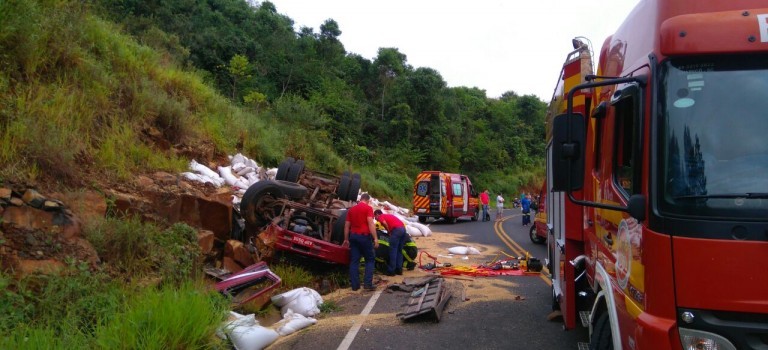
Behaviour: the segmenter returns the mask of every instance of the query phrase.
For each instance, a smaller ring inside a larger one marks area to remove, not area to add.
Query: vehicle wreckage
[[[360,174],[345,172],[340,176],[326,174],[305,169],[304,162],[288,157],[280,164],[274,180],[264,180],[251,185],[243,196],[238,209],[243,221],[242,231],[233,233],[233,237],[252,247],[252,253],[259,255],[257,260],[270,259],[276,251],[289,252],[331,263],[349,264],[349,248],[342,247],[344,223],[347,209],[357,199],[361,180]]]

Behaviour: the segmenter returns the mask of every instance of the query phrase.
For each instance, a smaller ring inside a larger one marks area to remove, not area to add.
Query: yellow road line
[[[498,237],[502,240],[507,247],[511,249],[516,256],[522,256],[528,252],[524,249],[507,234],[504,230],[502,224],[513,216],[508,216],[494,223],[494,231]],[[546,266],[545,266],[539,276],[547,285],[551,286],[552,284],[550,279],[546,277],[549,273]]]

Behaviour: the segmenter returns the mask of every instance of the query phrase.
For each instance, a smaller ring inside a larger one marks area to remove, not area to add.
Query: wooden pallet
[[[439,322],[444,307],[452,295],[450,291],[444,287],[444,279],[440,278],[432,282],[427,283],[423,288],[423,292],[410,298],[403,311],[396,315],[402,320],[411,319],[418,316],[428,314],[432,316],[436,322]]]

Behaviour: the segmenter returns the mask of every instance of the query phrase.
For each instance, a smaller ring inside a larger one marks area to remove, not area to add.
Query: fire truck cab
[[[761,0],[717,0],[707,1],[641,0],[617,31],[603,42],[595,73],[590,46],[577,39],[563,66],[548,113],[547,204],[549,267],[552,278],[553,307],[561,310],[566,330],[581,324],[589,328],[591,349],[768,349],[768,275],[759,271],[768,264],[768,86],[768,3]]]

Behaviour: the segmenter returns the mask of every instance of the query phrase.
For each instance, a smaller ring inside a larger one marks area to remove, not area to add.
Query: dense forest
[[[436,69],[408,65],[407,54],[394,47],[382,47],[371,61],[345,49],[339,39],[343,26],[330,18],[318,28],[296,27],[288,14],[280,14],[274,3],[239,0],[149,0],[31,1],[9,0],[0,5],[0,123],[2,130],[0,162],[15,165],[0,175],[9,178],[35,178],[47,174],[66,180],[78,178],[77,169],[85,166],[102,170],[119,179],[131,173],[157,169],[182,170],[189,159],[177,152],[158,159],[146,137],[157,131],[174,145],[212,144],[217,151],[231,154],[240,151],[266,165],[275,166],[285,156],[306,159],[308,166],[333,173],[350,167],[363,173],[363,187],[382,197],[408,203],[415,174],[425,168],[470,174],[479,186],[508,193],[537,186],[543,172],[545,103],[532,95],[520,96],[512,91],[492,99],[480,88],[449,87]]]

